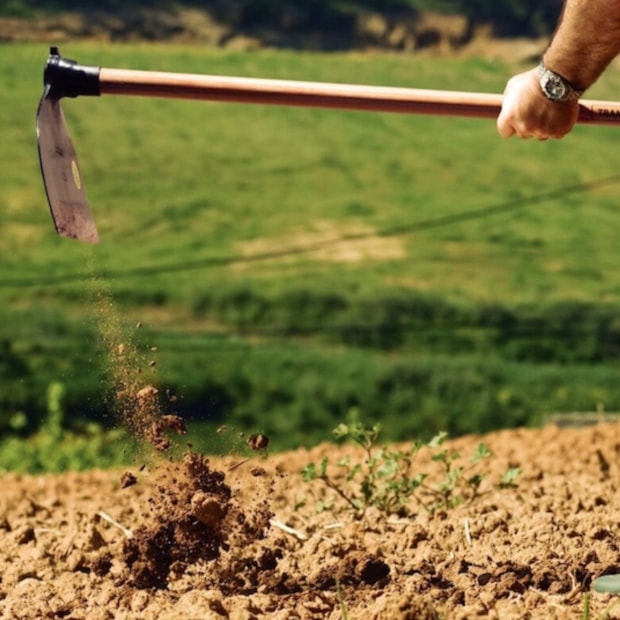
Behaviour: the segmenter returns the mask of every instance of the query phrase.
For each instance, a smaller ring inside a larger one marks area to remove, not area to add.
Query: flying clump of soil
[[[224,472],[213,469],[205,456],[187,451],[179,463],[169,462],[156,473],[156,494],[148,499],[148,512],[145,516],[145,523],[134,530],[132,537],[126,540],[123,550],[123,559],[128,571],[128,581],[137,588],[166,588],[169,578],[182,576],[189,566],[219,558],[222,552],[234,549],[237,556],[252,543],[263,538],[268,528],[272,514],[266,501],[250,506],[242,506],[234,497]]]
[[[171,457],[159,461],[151,473],[146,500],[138,517],[138,526],[133,528],[122,549],[122,560],[126,570],[125,579],[128,584],[139,589],[165,589],[171,580],[180,579],[190,566],[221,559],[223,553],[228,553],[228,559],[221,562],[217,571],[205,571],[219,583],[236,583],[242,588],[247,586],[233,578],[239,562],[248,564],[247,554],[251,554],[257,572],[266,567],[273,568],[276,564],[271,550],[251,546],[264,538],[273,515],[265,498],[269,493],[269,480],[264,493],[249,501],[237,499],[226,479],[226,473],[212,467],[208,458],[188,450],[178,461]],[[152,385],[146,371],[154,372],[157,361],[140,357],[136,346],[124,344],[112,345],[111,359],[116,414],[120,421],[139,441],[151,446],[161,456],[173,446],[172,436],[184,436],[187,431],[184,418],[167,410],[176,398]],[[256,434],[248,439],[247,448],[264,453],[270,441],[266,436]],[[132,472],[125,472],[119,481],[122,490],[140,483]],[[244,571],[248,579],[258,579],[249,571]],[[255,475],[265,475],[263,470]]]

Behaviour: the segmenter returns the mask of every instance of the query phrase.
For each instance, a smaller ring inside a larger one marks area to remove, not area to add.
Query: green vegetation
[[[385,515],[398,514],[402,516],[412,516],[412,503],[416,510],[423,509],[432,513],[453,508],[461,504],[473,501],[479,494],[479,488],[486,475],[481,463],[492,455],[484,442],[479,443],[468,459],[463,460],[459,452],[445,447],[446,432],[441,432],[427,442],[415,441],[403,449],[394,449],[388,446],[378,446],[381,429],[380,423],[369,427],[355,420],[347,424],[341,423],[333,431],[337,440],[348,440],[362,448],[363,457],[359,462],[347,455],[333,464],[325,456],[319,464],[310,463],[301,471],[305,482],[319,481],[334,493],[332,497],[318,503],[320,510],[337,510],[337,499],[359,518],[364,518],[369,507],[374,507]],[[434,477],[415,461],[422,451],[429,451],[431,462],[440,463],[440,474]],[[510,468],[503,475],[498,488],[512,488],[521,472],[519,468]]]
[[[47,394],[48,410],[39,430],[26,439],[14,436],[3,439],[0,443],[0,472],[7,470],[28,473],[50,473],[70,470],[74,471],[115,466],[125,463],[133,465],[139,448],[122,429],[106,430],[94,422],[85,423],[79,431],[67,431],[63,400],[65,392],[64,386],[59,383],[54,383],[49,386]],[[15,432],[19,430],[20,416],[14,416],[12,420]]]
[[[539,423],[545,411],[620,410],[617,357],[620,340],[617,234],[619,177],[614,160],[620,133],[610,128],[580,127],[562,143],[499,141],[492,122],[456,119],[114,97],[84,98],[62,102],[103,243],[91,248],[55,236],[42,189],[34,139],[34,116],[47,49],[42,45],[3,45],[0,61],[4,161],[0,184],[3,223],[0,229],[0,429],[4,438],[28,437],[40,429],[48,411],[47,388],[55,381],[64,384],[63,425],[79,437],[90,422],[107,431],[117,423],[111,402],[115,387],[113,346],[132,341],[144,360],[143,378],[179,396],[177,411],[202,425],[196,442],[207,451],[223,444],[214,431],[222,422],[239,432],[267,432],[275,449],[315,443],[356,408],[368,420],[383,423],[385,440],[463,433]],[[267,51],[242,53],[181,46],[80,44],[63,47],[63,54],[102,66],[499,92],[513,68],[491,61],[385,55],[301,54]],[[592,90],[591,98],[613,98],[620,90],[620,74],[613,70]]]
[[[430,10],[466,15],[473,24],[492,23],[499,35],[540,35],[551,31],[561,10],[562,0],[453,0],[304,0],[303,4],[284,0],[239,0],[233,3],[226,0],[118,0],[5,0],[0,9],[0,15],[17,16],[31,16],[37,11],[57,12],[65,10],[122,12],[131,9],[173,9],[178,6],[194,6],[211,10],[221,21],[234,23],[239,28],[263,26],[282,27],[284,23],[293,21],[299,30],[311,26],[332,28],[336,25],[344,26],[357,11],[370,9],[377,12],[391,14],[406,14],[412,17],[419,11]]]

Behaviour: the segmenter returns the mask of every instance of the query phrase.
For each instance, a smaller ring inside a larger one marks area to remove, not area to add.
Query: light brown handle
[[[495,119],[501,110],[502,95],[494,94],[328,83],[250,78],[101,68],[99,82],[101,94],[142,96],[262,104],[416,114]],[[583,100],[580,104],[579,122],[587,124],[620,125],[620,103],[612,102]]]

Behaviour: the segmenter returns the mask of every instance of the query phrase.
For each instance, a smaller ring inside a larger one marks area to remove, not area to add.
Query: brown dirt
[[[179,461],[161,456],[158,465],[133,471],[97,471],[39,476],[4,475],[0,500],[0,619],[9,620],[40,618],[79,620],[162,619],[327,619],[348,618],[429,620],[436,618],[566,619],[583,617],[583,599],[598,575],[620,572],[619,468],[620,426],[603,424],[583,428],[504,431],[484,437],[493,455],[480,466],[485,476],[477,496],[453,508],[428,511],[413,499],[396,514],[386,516],[373,507],[358,516],[336,493],[318,482],[303,483],[300,469],[325,457],[333,464],[345,456],[361,463],[362,452],[327,444],[311,449],[267,457],[268,437],[254,434],[247,440],[256,457],[209,458],[188,451]],[[119,345],[118,327],[111,325],[109,339],[116,406],[123,424],[160,453],[168,451],[174,436],[185,433],[184,421],[173,413],[163,413],[175,399],[148,384],[145,374],[155,368],[155,359],[139,359],[133,345]],[[85,22],[79,15],[51,23],[26,24],[0,19],[0,39],[11,40],[82,38],[125,40],[106,20]],[[235,43],[218,25],[190,14],[194,34],[173,24],[155,22],[153,29],[170,28],[169,40],[198,39],[216,45]],[[401,26],[370,18],[364,28],[397,49],[420,49],[418,38]],[[536,53],[538,42],[518,42],[495,47],[490,38],[480,36],[460,51],[501,57],[501,50],[510,49],[510,59]],[[454,51],[461,23],[440,24],[448,34],[429,39],[429,46],[441,53]],[[415,466],[428,475],[429,487],[441,479],[439,463],[422,453]],[[592,595],[592,617],[600,617],[616,600],[609,595]],[[448,444],[464,455],[471,454],[481,437],[465,437]],[[515,466],[524,470],[514,487],[500,489],[501,474]],[[607,617],[620,617],[620,603]],[[424,22],[426,30],[440,27],[434,22]],[[121,20],[116,25],[120,32],[128,25]]]
[[[345,454],[358,461],[363,456],[352,448],[325,444],[312,449],[271,456],[264,455],[265,438],[251,440],[261,451],[251,458],[210,459],[190,452],[177,462],[169,458],[148,469],[129,472],[96,471],[32,477],[10,474],[3,476],[0,500],[0,614],[3,619],[62,618],[81,619],[316,618],[350,618],[447,618],[556,619],[581,618],[584,596],[597,576],[620,571],[619,470],[620,426],[607,423],[582,428],[503,431],[484,437],[493,455],[483,462],[485,477],[477,497],[456,507],[430,513],[413,501],[400,514],[387,517],[371,508],[360,519],[321,482],[303,482],[299,472],[303,466],[327,456],[332,464]],[[524,469],[515,487],[499,489],[498,481],[509,466]],[[614,601],[612,595],[592,594],[592,618],[598,618]],[[422,452],[415,466],[436,480],[438,464]],[[464,437],[448,445],[469,456],[481,437]]]

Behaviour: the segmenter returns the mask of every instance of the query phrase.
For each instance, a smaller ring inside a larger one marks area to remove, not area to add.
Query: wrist
[[[562,74],[549,67],[543,58],[540,62],[537,68],[537,73],[541,90],[544,96],[551,101],[558,103],[575,102],[579,100],[584,93],[586,89],[572,82]]]
[[[548,68],[557,73],[567,80],[577,90],[586,90],[596,81],[596,77],[589,66],[588,58],[586,52],[580,52],[578,56],[579,61],[575,59],[575,54],[561,46],[557,46],[552,43],[542,55],[540,61]]]

